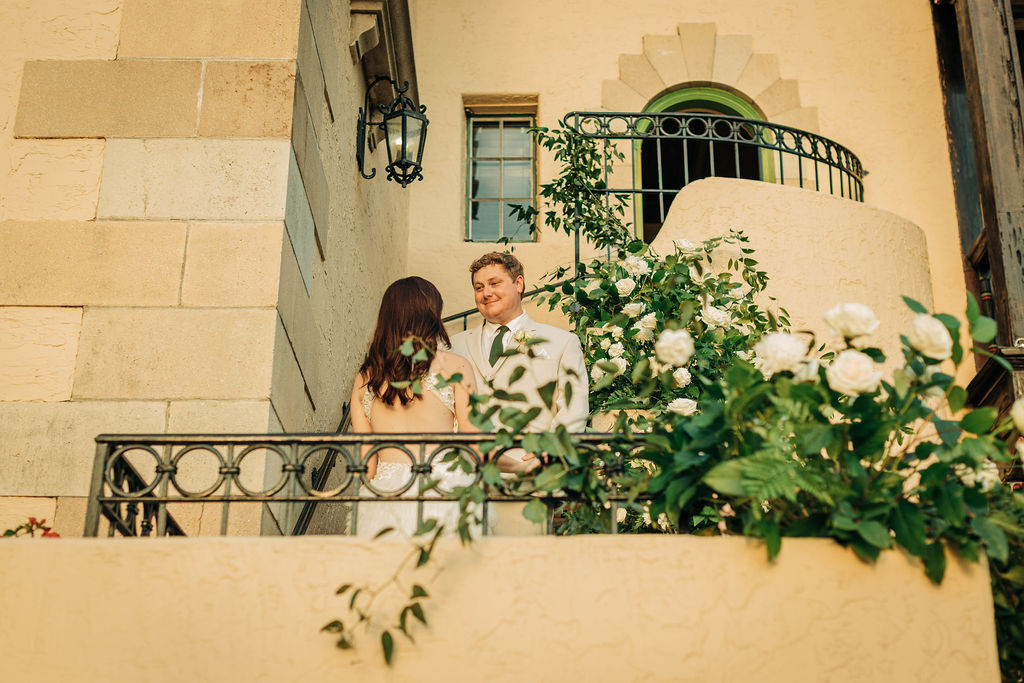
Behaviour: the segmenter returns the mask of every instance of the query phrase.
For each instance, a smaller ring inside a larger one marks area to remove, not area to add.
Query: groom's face
[[[519,316],[522,312],[521,297],[524,284],[522,275],[514,280],[502,265],[494,264],[479,269],[473,276],[475,302],[478,309],[485,319],[495,324],[504,324]]]

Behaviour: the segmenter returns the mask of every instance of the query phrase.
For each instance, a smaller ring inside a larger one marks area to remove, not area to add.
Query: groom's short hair
[[[509,253],[495,252],[488,252],[472,262],[470,266],[471,281],[476,272],[487,266],[494,265],[500,265],[508,272],[513,282],[519,277],[524,277],[524,288],[525,284],[524,270],[520,261],[513,255]]]

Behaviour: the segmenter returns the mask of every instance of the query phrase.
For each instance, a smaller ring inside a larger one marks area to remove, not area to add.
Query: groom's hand
[[[516,474],[529,472],[541,466],[541,460],[532,454],[526,453],[523,449],[515,448],[507,451],[498,456],[497,465],[501,472]]]

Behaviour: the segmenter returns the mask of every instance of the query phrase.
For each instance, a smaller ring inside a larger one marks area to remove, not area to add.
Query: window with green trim
[[[770,160],[755,146],[716,139],[705,130],[701,121],[691,120],[687,135],[676,138],[649,139],[637,144],[640,159],[634,169],[636,186],[656,191],[642,194],[636,206],[637,222],[642,227],[644,241],[651,242],[660,230],[676,193],[687,184],[706,177],[724,177],[761,180],[772,174]],[[700,86],[682,88],[666,94],[647,106],[645,112],[725,115],[760,120],[765,117],[752,104],[737,94],[716,87]],[[665,132],[673,136],[678,132],[672,129],[673,122],[664,122]]]
[[[467,241],[496,242],[502,239],[519,242],[534,240],[529,224],[515,218],[512,205],[535,205],[535,145],[529,129],[534,125],[533,117],[515,116],[489,116],[467,115],[468,156],[467,183]]]

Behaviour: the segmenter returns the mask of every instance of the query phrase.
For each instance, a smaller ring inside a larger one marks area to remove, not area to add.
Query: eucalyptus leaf
[[[974,320],[971,325],[970,330],[971,338],[980,343],[987,343],[994,339],[997,333],[997,327],[996,323],[993,319],[982,316]]]
[[[969,413],[960,421],[960,425],[963,430],[976,434],[984,434],[993,426],[998,418],[998,412],[996,408],[992,407],[982,407],[974,410]]]
[[[889,530],[883,525],[875,521],[863,521],[857,524],[857,532],[863,539],[872,545],[880,549],[885,549],[891,547],[891,538],[889,534]]]
[[[389,631],[386,630],[381,633],[381,644],[384,657],[386,664],[390,666],[392,661],[394,644],[393,639]]]
[[[720,463],[707,472],[703,478],[703,482],[719,493],[736,496],[743,496],[745,492],[742,484],[743,474],[743,464],[740,459],[731,459]]]
[[[903,296],[902,298],[905,303],[910,309],[916,313],[923,314],[928,314],[928,310],[919,302],[907,296]]]
[[[1006,562],[1009,551],[1008,541],[1003,529],[985,517],[974,517],[971,521],[971,526],[978,535],[984,540],[989,557],[1000,562]]]
[[[925,547],[925,551],[922,553],[921,557],[924,563],[926,573],[931,580],[936,584],[940,584],[944,576],[947,563],[944,548],[941,542],[937,540]]]
[[[955,386],[950,391],[948,401],[950,410],[954,413],[956,413],[963,409],[967,401],[967,392],[963,387]]]
[[[543,501],[538,498],[534,498],[527,503],[522,512],[523,517],[532,522],[542,524],[546,522],[547,516],[547,508]]]
[[[553,380],[537,388],[538,393],[545,405],[549,410],[553,409],[554,401],[554,394],[557,387],[557,380]]]

